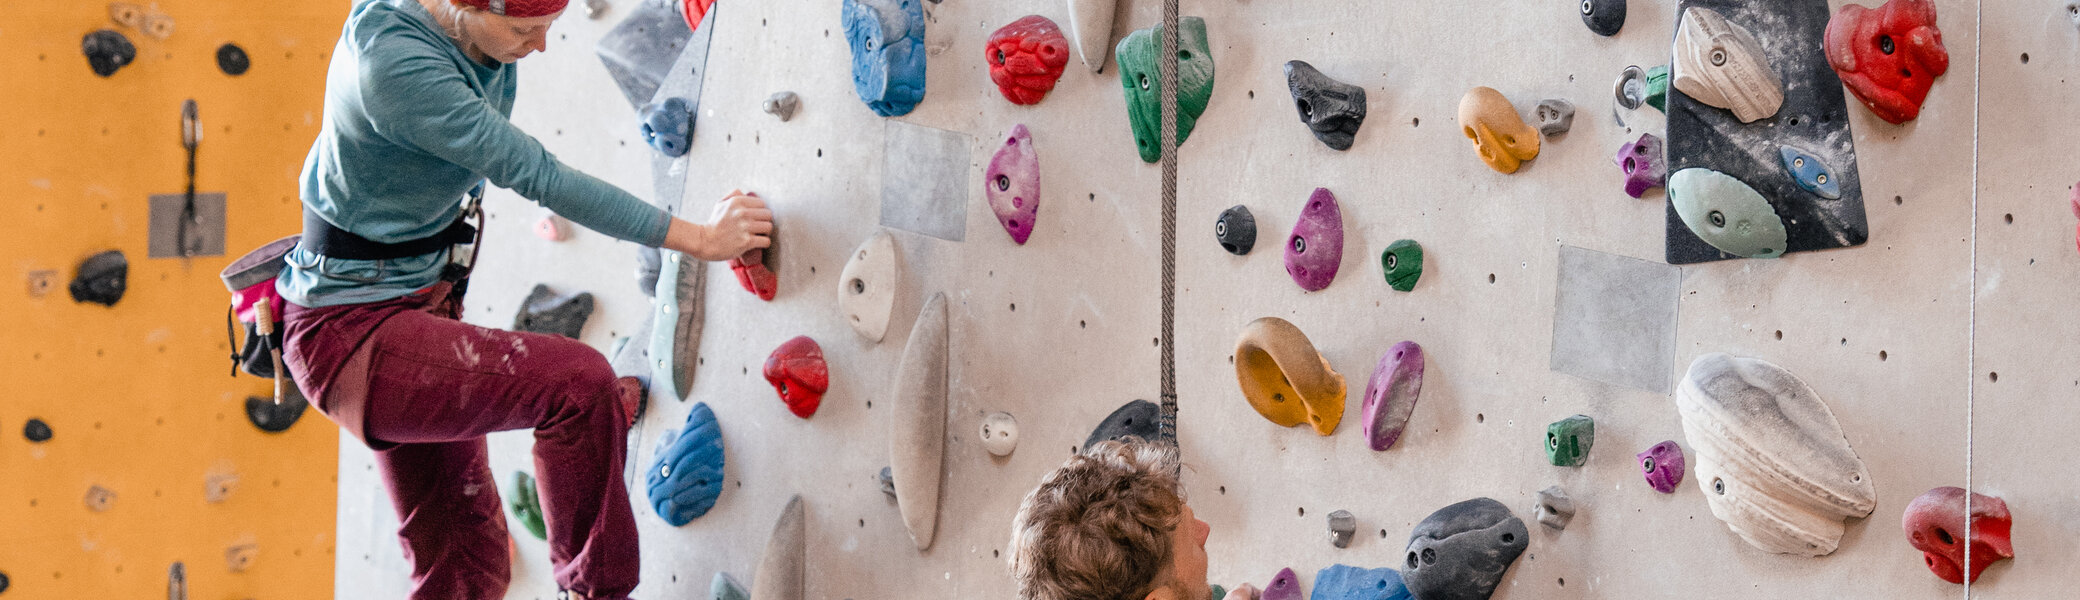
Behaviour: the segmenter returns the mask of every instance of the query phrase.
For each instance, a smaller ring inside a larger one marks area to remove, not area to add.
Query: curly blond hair
[[[1177,474],[1177,456],[1174,449],[1129,437],[1125,442],[1107,441],[1093,446],[1043,477],[1038,487],[1025,497],[1013,525],[1010,563],[1022,600],[1140,600],[1166,582],[1162,581],[1173,560],[1172,535],[1180,523],[1185,501]]]

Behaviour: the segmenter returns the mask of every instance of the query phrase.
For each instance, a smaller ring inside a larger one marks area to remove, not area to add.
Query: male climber
[[[1206,577],[1208,558],[1204,547],[1211,527],[1196,518],[1184,499],[1177,473],[1175,449],[1130,438],[1098,443],[1043,477],[1038,487],[1025,497],[1014,521],[1010,565],[1018,583],[1020,600],[1210,600],[1212,593]],[[1228,600],[1256,600],[1256,588],[1245,584],[1227,595]]]

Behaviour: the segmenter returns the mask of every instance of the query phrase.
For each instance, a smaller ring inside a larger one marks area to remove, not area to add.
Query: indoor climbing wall
[[[1613,82],[1627,66],[1668,66],[1682,7],[1749,5],[1725,0],[1632,0],[1621,31],[1606,38],[1585,27],[1580,2],[1552,0],[1501,8],[1483,3],[1183,2],[1183,14],[1203,17],[1214,76],[1203,114],[1179,154],[1176,350],[1179,438],[1192,505],[1214,530],[1208,546],[1214,583],[1266,585],[1284,567],[1310,588],[1325,566],[1400,567],[1419,521],[1458,501],[1492,497],[1529,527],[1494,598],[1957,597],[1964,588],[1937,579],[1900,529],[1905,507],[1932,487],[1961,486],[2004,499],[2018,523],[2013,560],[1994,564],[1971,589],[1992,598],[2056,597],[2070,559],[2073,483],[2054,474],[2080,387],[2080,365],[2058,352],[2080,322],[2057,308],[2072,287],[2071,180],[2055,143],[2080,125],[2049,110],[2080,50],[2080,31],[2064,1],[1998,2],[1982,7],[1962,0],[1935,3],[1950,63],[1911,122],[1888,124],[1844,90],[1845,111],[1788,119],[1827,91],[1787,77],[1785,135],[1851,136],[1864,233],[1776,259],[1671,260],[1669,195],[1657,188],[1633,199],[1614,154],[1674,121],[1654,106],[1613,110]],[[802,497],[809,599],[1010,597],[1015,590],[1004,563],[1010,521],[1022,496],[1122,403],[1158,399],[1160,168],[1139,160],[1117,63],[1093,74],[1076,49],[1056,87],[1034,106],[1013,105],[991,84],[983,46],[995,30],[1031,13],[1071,26],[1065,2],[924,3],[927,93],[907,115],[880,117],[856,95],[840,2],[718,2],[690,41],[713,40],[704,64],[667,51],[662,98],[699,82],[694,133],[686,157],[668,161],[644,143],[635,108],[594,49],[643,9],[636,0],[613,0],[593,18],[577,6],[553,27],[549,53],[527,59],[514,119],[565,160],[698,221],[730,189],[756,191],[778,215],[777,296],[763,302],[720,263],[709,265],[690,394],[655,388],[628,455],[644,550],[642,597],[703,597],[717,571],[749,585],[791,496]],[[1831,552],[1770,553],[1736,535],[1710,508],[1715,479],[1744,491],[1734,473],[1707,472],[1676,401],[1694,360],[1716,353],[1767,361],[1795,375],[1825,407],[1835,436],[1863,466],[1825,475],[1870,490]],[[564,242],[531,234],[545,209],[497,189],[467,319],[508,328],[532,287],[593,294],[596,307],[579,338],[607,353],[640,331],[653,306],[635,282],[636,247],[579,228]],[[916,449],[897,440],[898,372],[919,314],[938,293],[946,294],[949,387],[937,529],[923,550],[875,475]],[[1302,333],[1348,388],[1334,434],[1275,426],[1249,405],[1237,381],[1238,342],[1260,317],[1281,318]],[[400,595],[407,585],[390,509],[365,448],[341,443],[339,595]],[[709,512],[675,528],[650,509],[641,481],[667,431],[680,428],[697,401],[713,410],[726,456],[721,496]],[[1460,100],[1484,85],[1534,123],[1541,99],[1567,99],[1576,109],[1568,132],[1541,137],[1538,155],[1506,175],[1477,157]],[[878,343],[856,334],[837,304],[851,252],[880,231],[892,236],[899,266],[892,318]],[[1298,119],[1283,65],[1294,59],[1364,91],[1365,121],[1345,150],[1334,150]],[[1384,452],[1369,449],[1362,402],[1376,367],[1403,340],[1421,345],[1423,386],[1404,433]],[[986,202],[990,163],[1024,125],[1044,189],[1026,242],[1016,242]],[[828,363],[831,384],[812,418],[797,418],[760,374],[769,352],[799,334],[815,339]],[[1319,187],[1335,198],[1343,235],[1332,281],[1288,275],[1289,232],[1310,215]],[[546,547],[516,523],[515,599],[553,595]],[[1650,486],[1635,456],[1666,440],[1680,445],[1691,474],[1665,494]],[[1578,467],[1548,460],[1548,427],[1581,414],[1595,425]],[[1258,239],[1246,256],[1225,252],[1212,232],[1221,212],[1239,203],[1253,213]],[[514,471],[534,471],[525,432],[493,436],[493,467],[507,496]],[[1408,292],[1389,285],[1380,256],[1403,239],[1420,243],[1422,273]],[[1105,46],[1160,20],[1159,2],[1125,0]],[[997,411],[1016,417],[1017,451],[996,458],[976,438]],[[1771,37],[1812,20],[1760,20],[1764,47],[1825,67],[1818,48],[1792,48]],[[1563,530],[1539,523],[1539,491],[1557,487],[1575,507]],[[776,92],[794,92],[800,104],[787,120],[760,108]],[[1331,513],[1349,512],[1355,533],[1343,548],[1331,544]]]
[[[0,294],[0,376],[8,388],[0,405],[0,468],[0,598],[158,597],[174,586],[197,598],[315,598],[331,588],[337,430],[314,411],[272,411],[270,380],[231,375],[224,321],[228,295],[217,273],[239,253],[299,229],[295,176],[318,127],[324,70],[347,3],[278,3],[165,0],[155,3],[13,2],[0,26],[0,71],[13,83],[0,108],[8,117],[0,127],[0,218],[11,225],[4,246],[7,292]],[[96,260],[77,284],[84,262],[109,250],[122,253],[127,278],[95,277],[110,258]],[[198,133],[191,180],[183,131],[183,103],[193,100]],[[194,218],[184,232],[178,225],[190,189],[196,192]],[[76,289],[113,305],[75,300]],[[84,56],[83,37],[100,50]]]

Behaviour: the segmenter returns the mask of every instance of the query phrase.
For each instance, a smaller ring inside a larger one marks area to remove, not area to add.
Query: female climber
[[[481,181],[510,189],[585,227],[618,238],[711,261],[729,259],[770,244],[771,214],[756,197],[735,193],[719,202],[705,225],[682,221],[616,187],[563,164],[508,120],[518,80],[514,61],[547,48],[548,29],[568,0],[366,0],[353,8],[330,62],[322,127],[300,175],[305,228],[276,285],[284,300],[284,357],[302,392],[333,420],[373,450],[398,517],[415,599],[502,598],[509,580],[508,532],[487,458],[486,433],[533,428],[535,462],[556,580],[566,599],[623,599],[638,583],[638,536],[622,475],[625,438],[642,384],[615,374],[601,353],[573,339],[471,326],[457,320],[462,266],[450,266],[453,244],[471,241],[460,200]]]

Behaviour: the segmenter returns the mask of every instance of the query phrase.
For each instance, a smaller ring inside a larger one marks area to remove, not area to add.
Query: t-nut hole
[[[1725,495],[1725,485],[1722,479],[1715,477],[1712,482],[1712,487],[1715,493],[1721,495]]]
[[[1723,213],[1715,210],[1710,212],[1708,215],[1708,220],[1714,227],[1725,227],[1726,223],[1726,219]]]
[[[865,290],[865,285],[863,279],[855,278],[850,281],[850,287],[853,294],[862,294]]]
[[[1515,540],[1515,537],[1513,533],[1504,533],[1501,537],[1502,542],[1506,544],[1513,544]]]
[[[995,182],[996,186],[999,191],[1008,191],[1009,185],[1009,180],[1007,175],[1000,174],[995,177]]]
[[[1584,0],[1581,4],[1581,10],[1583,14],[1591,14],[1593,11],[1593,0]]]
[[[1650,456],[1642,459],[1643,470],[1647,473],[1653,473],[1656,467],[1654,459]]]
[[[1306,250],[1306,245],[1305,238],[1300,236],[1294,236],[1291,241],[1292,248],[1295,252],[1304,254]]]

